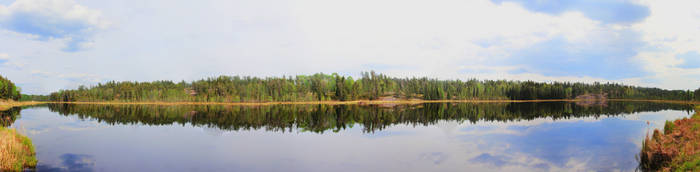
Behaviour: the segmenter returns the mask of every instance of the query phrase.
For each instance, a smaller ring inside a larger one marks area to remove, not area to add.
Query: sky
[[[428,1],[406,0],[357,0],[351,1],[329,0],[197,0],[149,0],[127,1],[85,0],[0,0],[0,74],[15,82],[26,94],[40,94],[108,81],[194,80],[222,75],[273,76],[311,74],[319,72],[357,76],[363,71],[374,71],[397,77],[422,76],[443,79],[499,79],[544,81],[611,82],[668,89],[697,89],[700,85],[700,1],[608,0],[436,0]]]

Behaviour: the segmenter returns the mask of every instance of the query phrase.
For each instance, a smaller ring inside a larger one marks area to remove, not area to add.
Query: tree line
[[[12,82],[6,78],[2,76],[0,76],[0,100],[17,100],[21,99],[20,88],[18,87]]]
[[[212,102],[260,102],[283,101],[338,101],[361,100],[375,100],[387,98],[433,100],[522,100],[547,99],[573,99],[580,95],[595,94],[606,94],[608,98],[619,99],[693,100],[700,100],[700,89],[694,91],[688,90],[671,90],[623,85],[615,83],[593,83],[547,82],[496,80],[441,80],[424,77],[420,78],[403,78],[391,77],[373,72],[361,72],[361,77],[357,79],[336,74],[322,74],[259,78],[260,77],[224,76],[215,77],[189,82],[157,81],[149,82],[113,81],[99,84],[89,87],[81,86],[77,89],[69,90],[62,90],[49,94],[48,99],[52,101],[114,101],[123,102],[156,101],[174,102],[181,101]]]
[[[47,95],[35,95],[21,94],[21,99],[20,97],[19,101],[51,101],[50,97]]]

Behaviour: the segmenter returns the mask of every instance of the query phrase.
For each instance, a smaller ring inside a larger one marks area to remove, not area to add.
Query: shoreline
[[[541,99],[539,100],[366,100],[344,101],[302,101],[294,102],[296,101],[282,102],[161,102],[157,101],[151,102],[114,102],[110,101],[100,102],[36,102],[25,104],[27,105],[46,104],[44,103],[57,104],[80,104],[125,105],[219,105],[242,106],[256,106],[279,105],[312,105],[316,104],[333,105],[352,105],[356,104],[363,105],[402,104],[442,103],[516,103],[539,102],[576,102],[599,101],[601,100],[562,99]],[[700,102],[696,101],[663,100],[625,99],[606,99],[605,101],[620,101],[643,102],[669,103],[680,104],[698,105]],[[18,105],[22,107],[26,105]]]
[[[700,105],[700,101],[691,101],[673,100],[653,100],[635,99],[608,99],[608,101],[620,101],[639,102],[647,102],[666,103],[683,104],[694,105]]]
[[[49,103],[51,102],[46,102],[32,101],[22,102],[10,100],[0,100],[0,111],[4,111],[16,107],[28,106],[42,104]]]

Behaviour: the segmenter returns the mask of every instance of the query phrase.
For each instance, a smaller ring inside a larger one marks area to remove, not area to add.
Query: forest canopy
[[[20,88],[18,87],[12,82],[6,78],[2,76],[0,76],[0,100],[5,100],[9,99],[13,100],[17,100],[21,99]]]
[[[373,72],[361,72],[361,77],[357,79],[336,74],[322,74],[274,77],[263,78],[246,76],[220,76],[189,82],[157,81],[149,82],[113,81],[99,84],[90,87],[82,86],[73,90],[63,90],[49,94],[48,99],[54,101],[107,101],[128,102],[153,101],[176,102],[180,101],[197,102],[260,102],[283,101],[323,101],[376,100],[388,97],[401,99],[444,100],[518,100],[553,99],[573,99],[580,95],[595,94],[606,94],[607,98],[620,99],[688,100],[700,100],[700,89],[694,91],[688,90],[671,90],[623,85],[615,83],[595,83],[545,82],[496,80],[441,80],[424,77],[420,78],[403,78],[391,77]]]

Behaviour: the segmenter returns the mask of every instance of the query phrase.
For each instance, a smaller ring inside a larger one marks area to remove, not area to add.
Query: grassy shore
[[[651,137],[647,136],[643,143],[640,155],[640,168],[646,171],[700,171],[700,106],[697,106],[695,114],[690,118],[686,118],[673,121],[667,121],[664,127],[663,133],[656,128]]]
[[[9,109],[13,107],[27,106],[40,104],[47,103],[45,102],[38,102],[34,101],[22,102],[10,100],[0,100],[0,111],[4,111]]]
[[[34,149],[30,139],[25,136],[20,135],[15,129],[11,129],[0,127],[0,171],[21,171],[25,168],[32,168],[36,166],[37,162]]]
[[[18,133],[15,129],[11,129],[0,126],[0,171],[21,171],[25,168],[31,168],[36,166],[37,162],[33,145],[30,139]],[[0,111],[4,111],[14,107],[26,106],[40,104],[45,102],[20,102],[9,100],[0,100]]]

